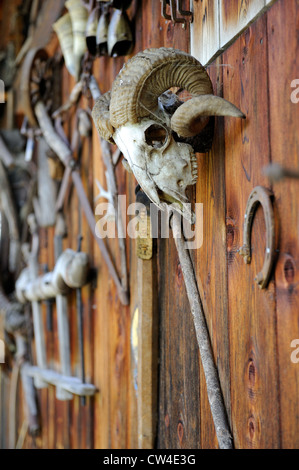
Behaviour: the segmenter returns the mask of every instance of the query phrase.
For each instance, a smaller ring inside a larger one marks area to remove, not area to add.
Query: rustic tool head
[[[208,151],[212,140],[210,135],[213,129],[213,116],[231,116],[245,118],[244,114],[232,104],[214,95],[210,79],[205,69],[195,58],[179,50],[164,48],[149,49],[139,53],[126,64],[115,79],[111,91],[102,96],[95,104],[93,111],[93,117],[101,137],[118,145],[140,185],[149,198],[162,210],[165,203],[170,203],[190,221],[194,220],[186,195],[186,187],[197,182],[197,163],[195,151]],[[171,87],[178,87],[189,92],[192,98],[184,103],[180,102],[175,94],[168,91]],[[208,141],[209,145],[204,144]]]
[[[64,3],[69,12],[71,19],[73,34],[73,46],[74,60],[75,76],[78,80],[80,74],[81,66],[81,61],[84,55],[87,48],[86,41],[86,28],[88,20],[88,13],[87,9],[81,1],[82,0],[68,0]]]

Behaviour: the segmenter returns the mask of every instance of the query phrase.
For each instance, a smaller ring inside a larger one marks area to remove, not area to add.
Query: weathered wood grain
[[[227,273],[226,266],[226,232],[225,211],[226,207],[225,194],[225,153],[223,119],[218,119],[216,123],[214,140],[212,149],[209,154],[199,154],[198,159],[199,166],[198,171],[199,177],[196,189],[196,202],[203,204],[203,246],[195,252],[197,279],[212,343],[216,363],[218,367],[220,381],[229,420],[231,415],[229,349],[228,326]],[[206,388],[202,371],[201,372],[201,422],[206,424],[201,426],[202,448],[212,448],[218,446],[212,419],[206,394]],[[215,95],[222,96],[222,76],[221,57],[208,68],[208,72],[213,83]]]
[[[155,443],[157,415],[157,396],[158,390],[157,386],[158,354],[158,336],[157,301],[156,293],[157,289],[156,262],[156,255],[153,259],[147,260],[138,259],[137,268],[137,274],[139,295],[138,304],[138,341],[137,390],[138,397],[137,402],[138,438],[139,448],[144,449],[152,449]]]
[[[198,347],[189,303],[186,293],[183,276],[172,236],[170,239],[160,239],[158,246],[159,272],[159,289],[160,333],[160,371],[159,404],[158,447],[175,449],[194,448],[200,447],[200,419],[199,410],[200,406],[199,381]]]
[[[243,110],[247,117],[246,122],[225,118],[225,167],[226,189],[227,252],[230,355],[232,427],[236,448],[265,448],[280,447],[279,428],[277,350],[276,339],[275,285],[273,278],[267,290],[260,291],[253,279],[262,266],[265,250],[265,228],[261,209],[253,222],[252,249],[252,263],[246,266],[237,251],[241,247],[244,217],[247,200],[252,189],[259,184],[268,188],[268,183],[260,169],[269,162],[270,155],[268,117],[268,96],[266,92],[268,85],[267,50],[267,21],[265,15],[244,33],[223,55],[223,96]]]
[[[158,241],[159,300],[160,326],[160,366],[158,444],[158,448],[195,448],[200,446],[199,426],[199,380],[198,349],[188,300],[186,294],[174,244],[172,239]],[[161,2],[151,2],[146,0],[143,4],[142,14],[143,18],[143,42],[142,49],[149,47],[174,47],[188,52],[189,47],[190,25],[185,31],[180,24],[173,24],[161,17]]]
[[[265,7],[265,0],[250,0],[245,2],[242,0],[231,0],[228,2],[224,0],[220,0],[219,5],[219,11],[220,19],[219,17],[220,33],[220,46],[224,47],[228,44],[260,14],[261,14]]]
[[[88,383],[94,383],[94,364],[93,351],[95,346],[93,333],[94,323],[94,282],[92,282],[83,288],[82,292],[82,296],[84,308],[83,315],[83,332],[84,350],[85,372],[85,381]],[[91,171],[93,155],[92,150],[92,139],[85,139],[82,152],[83,156],[82,163],[82,178],[90,201],[93,201],[93,175]],[[83,438],[82,447],[88,449],[94,446],[93,406],[94,398],[87,398],[86,403],[82,410],[84,422],[82,429]],[[84,249],[90,256],[91,267],[93,268],[94,251],[93,236],[90,232],[86,219],[82,216],[82,234],[84,234]]]
[[[108,364],[110,360],[109,340],[109,303],[107,306],[108,285],[107,281],[108,277],[107,269],[101,259],[99,251],[95,249],[94,254],[94,264],[97,269],[97,282],[94,301],[94,343],[98,345],[94,352],[94,378],[99,388],[100,392],[95,398],[94,405],[94,423],[95,429],[94,442],[95,448],[110,448],[110,423],[109,419],[110,407],[110,397],[109,374]],[[92,140],[93,144],[93,165],[92,169],[93,177],[98,179],[102,185],[104,181],[104,174],[103,167],[101,163],[101,152],[98,135],[94,132]],[[105,66],[104,62],[107,59],[101,59],[101,64],[97,63],[94,72],[99,82],[101,91],[104,92],[109,89],[109,83],[104,84],[101,80],[102,76],[100,73],[101,67]],[[97,190],[94,188],[94,197],[97,197]]]
[[[49,448],[49,437],[51,426],[50,418],[50,413],[53,409],[48,401],[50,396],[50,389],[43,389],[38,392],[39,398],[41,416],[42,428],[41,436],[37,439],[37,443],[38,447],[43,448]],[[43,228],[44,229],[40,229],[40,237],[39,262],[41,266],[45,266],[48,262],[48,256],[49,242],[48,233],[47,229]],[[48,354],[49,348],[49,338],[46,334],[45,339],[45,343],[47,360],[49,356]],[[31,345],[31,351],[35,357],[35,344]],[[42,313],[43,319],[45,312],[45,308],[42,304]],[[34,365],[37,362],[34,360]]]
[[[204,229],[203,246],[193,254],[193,258],[227,410],[237,448],[298,448],[298,410],[299,366],[291,361],[291,340],[299,338],[298,321],[298,183],[289,179],[273,185],[275,207],[280,223],[280,251],[275,272],[266,291],[260,291],[253,279],[262,266],[265,247],[265,227],[262,210],[257,211],[252,230],[252,262],[247,266],[237,252],[242,243],[244,213],[248,196],[255,185],[270,186],[261,169],[271,161],[292,168],[298,168],[298,137],[299,104],[291,103],[291,82],[299,76],[296,62],[299,8],[296,0],[258,1],[220,0],[221,20],[217,27],[217,2],[193,1],[195,22],[193,26],[192,51],[201,61],[215,50],[218,40],[220,49],[235,39],[235,43],[208,68],[216,94],[230,100],[247,114],[246,123],[229,118],[217,118],[213,148],[208,155],[198,155],[199,179],[193,199],[204,205]],[[137,448],[137,400],[132,371],[133,362],[130,341],[132,315],[138,303],[137,263],[134,240],[127,240],[128,263],[130,275],[131,305],[126,309],[119,304],[112,281],[83,216],[82,221],[83,247],[90,255],[92,264],[97,270],[97,283],[83,288],[82,295],[84,310],[84,343],[86,379],[98,386],[100,392],[83,406],[77,397],[70,404],[56,401],[54,387],[39,391],[42,423],[42,436],[34,441],[27,436],[24,447],[50,448]],[[214,448],[218,446],[212,419],[189,306],[174,244],[171,238],[159,241],[158,256],[159,286],[157,292],[160,319],[159,340],[160,359],[158,435],[157,446],[161,448]],[[162,19],[160,1],[143,0],[142,4],[134,0],[130,14],[135,15],[136,44],[133,54],[147,47],[174,47],[189,51],[190,26],[185,30]],[[97,194],[94,177],[105,187],[105,173],[98,137],[95,131],[92,140],[83,145],[81,174],[90,202]],[[94,72],[103,93],[110,89],[113,79],[128,58],[107,58],[96,59]],[[74,190],[64,205],[70,234],[64,242],[64,248],[77,246],[78,224],[78,201]],[[72,369],[75,374],[80,373],[75,299],[73,295],[69,299]],[[46,334],[47,365],[59,371],[59,356],[56,311],[53,307],[54,329]],[[53,236],[55,231],[51,228],[43,231],[40,263],[54,266]],[[120,164],[117,173],[120,193],[128,196],[127,203],[135,201],[135,180],[132,175],[126,176]],[[62,84],[62,97],[65,102],[74,83],[64,70]],[[274,6],[238,38],[240,31],[258,15],[264,6]],[[64,126],[69,136],[75,123],[75,114],[71,111]],[[108,243],[117,266],[119,262],[117,241],[111,239]],[[9,396],[6,385],[4,396],[8,407]],[[18,426],[20,430],[23,412],[20,408]],[[56,44],[52,41],[49,50],[55,52]],[[46,312],[43,306],[43,320],[46,328]],[[221,37],[217,39],[218,26]]]
[[[279,183],[275,183],[273,187],[280,221],[280,239],[279,256],[275,272],[277,320],[277,332],[279,392],[279,401],[276,405],[280,413],[281,447],[286,448],[297,448],[299,444],[299,404],[298,400],[299,378],[299,364],[291,362],[291,344],[292,340],[299,337],[298,313],[299,309],[298,274],[299,264],[299,252],[298,229],[299,225],[298,198],[299,185],[297,180],[287,179]],[[299,77],[299,68],[297,58],[298,50],[299,1],[289,2],[286,7],[286,2],[279,0],[268,13],[267,31],[268,36],[269,80],[268,94],[270,114],[269,118],[271,153],[272,162],[279,163],[287,168],[298,169],[299,163],[299,145],[298,136],[299,114],[299,104],[291,102],[291,84],[292,80]]]
[[[194,0],[193,5],[194,20],[191,26],[191,46],[190,53],[200,61],[204,65],[212,61],[213,56],[219,51],[220,47],[219,8],[219,4],[218,0],[211,0],[213,1],[206,0],[202,1]]]
[[[246,1],[240,0],[229,0],[231,1],[221,0],[206,1],[193,0],[194,22],[191,26],[191,52],[196,58],[204,64],[209,64],[236,39],[240,36],[245,29],[268,9],[276,0],[250,0]]]
[[[135,311],[138,306],[139,299],[138,286],[138,274],[137,270],[138,260],[136,252],[136,241],[127,237],[127,252],[130,288],[130,342],[129,379],[129,391],[128,398],[129,402],[128,423],[129,430],[128,441],[128,447],[137,449],[139,445],[138,440],[137,424],[138,416],[138,383],[136,383],[136,372],[138,375],[138,363],[136,364],[132,348],[132,332],[134,316]],[[127,205],[136,202],[135,187],[136,189],[136,180],[132,174],[128,174],[126,178],[126,184],[125,191],[119,191],[123,194],[127,194]]]

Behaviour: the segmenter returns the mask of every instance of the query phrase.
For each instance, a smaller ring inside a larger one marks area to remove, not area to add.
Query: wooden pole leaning
[[[198,289],[196,278],[189,251],[185,244],[185,240],[182,232],[180,215],[174,211],[171,218],[171,225],[176,246],[184,278],[187,293],[193,318],[203,369],[206,381],[207,393],[219,446],[220,449],[229,449],[233,448],[233,441],[229,426],[217,369],[214,361],[212,347],[203,309]]]

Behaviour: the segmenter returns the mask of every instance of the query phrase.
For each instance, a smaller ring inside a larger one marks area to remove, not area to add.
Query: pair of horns
[[[88,17],[88,13],[86,8],[80,0],[67,0],[65,4],[69,12],[63,16],[53,24],[53,28],[58,37],[64,58],[66,66],[71,75],[78,79],[81,67],[81,61],[86,49],[86,41],[85,34]]]
[[[232,104],[221,98],[213,95],[213,89],[211,81],[205,69],[195,58],[184,52],[170,48],[160,48],[158,49],[148,49],[139,53],[127,62],[114,81],[111,92],[106,93],[96,103],[92,114],[100,134],[105,140],[113,141],[114,130],[127,123],[136,123],[142,118],[154,116],[157,111],[159,96],[172,87],[179,87],[189,92],[193,97],[178,108],[172,116],[170,126],[180,137],[190,137],[198,134],[206,124],[209,116],[229,116],[245,118],[244,114]]]
[[[126,13],[121,10],[115,9],[110,19],[108,9],[104,9],[98,21],[98,13],[99,9],[95,8],[92,12],[88,20],[86,30],[86,41],[88,50],[93,56],[100,55],[109,55],[113,57],[127,55],[131,51],[133,44],[133,37],[131,24]]]

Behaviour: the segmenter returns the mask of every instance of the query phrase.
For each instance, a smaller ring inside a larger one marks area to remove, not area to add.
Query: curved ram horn
[[[87,48],[86,43],[85,35],[86,27],[88,19],[88,12],[86,7],[82,4],[81,0],[66,0],[65,5],[69,11],[72,23],[73,35],[74,47],[73,51],[75,60],[74,64],[76,77],[78,80],[79,76],[81,67],[81,60]]]
[[[200,95],[202,96],[195,97],[184,103],[176,110],[171,119],[171,127],[180,137],[191,137],[199,134],[206,125],[210,116],[231,116],[245,119],[246,117],[235,105],[220,97],[213,95]]]
[[[104,10],[100,17],[97,28],[96,37],[96,42],[99,53],[100,56],[107,55],[108,51],[108,45],[107,41],[108,37],[109,17],[109,13],[108,10]]]
[[[148,49],[138,54],[128,61],[116,78],[112,87],[110,113],[111,125],[116,128],[121,126],[128,122],[132,123],[136,123],[139,118],[149,116],[155,112],[158,106],[158,97],[164,92],[170,88],[175,86],[186,89],[191,95],[213,94],[213,89],[210,79],[205,69],[195,58],[184,52],[170,48],[162,48],[158,49]]]
[[[115,130],[111,124],[110,119],[110,108],[111,92],[109,91],[101,96],[100,98],[96,100],[92,111],[92,116],[97,129],[100,136],[105,140],[111,143],[114,143],[113,136]]]
[[[126,13],[120,10],[115,10],[112,15],[108,29],[108,54],[113,57],[128,55],[132,49],[133,43],[133,36],[130,22]]]
[[[55,22],[52,26],[58,37],[64,59],[66,67],[71,75],[74,76],[76,72],[74,64],[73,41],[73,34],[71,18],[69,12]]]
[[[86,42],[87,48],[91,55],[96,56],[97,52],[97,47],[96,38],[98,22],[98,14],[99,8],[97,7],[93,9],[93,10],[90,14],[86,25],[86,29],[85,33],[86,37]]]

